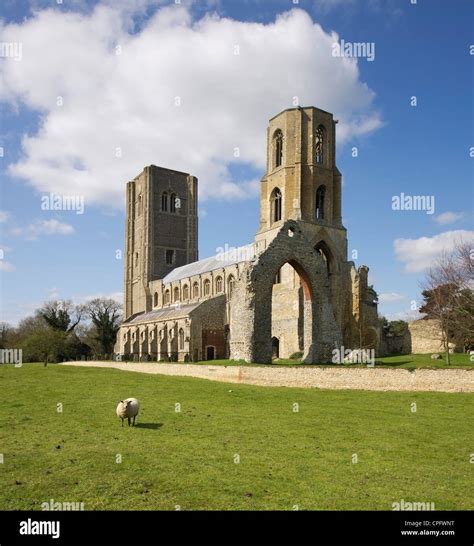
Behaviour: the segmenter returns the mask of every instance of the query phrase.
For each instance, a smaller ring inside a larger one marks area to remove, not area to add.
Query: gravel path
[[[386,391],[425,391],[448,392],[474,392],[474,370],[454,369],[417,369],[412,372],[402,369],[362,368],[314,368],[308,367],[294,368],[284,367],[222,366],[183,364],[151,363],[126,363],[116,362],[83,361],[79,362],[66,362],[61,365],[108,368],[145,373],[178,376],[187,376],[225,382],[250,384],[264,386],[279,386],[330,389],[352,389]]]

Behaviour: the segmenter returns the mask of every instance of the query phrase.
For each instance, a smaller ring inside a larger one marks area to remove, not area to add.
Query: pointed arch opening
[[[274,162],[274,167],[276,168],[282,165],[283,159],[283,134],[281,130],[277,129],[274,134],[273,137]]]
[[[315,219],[320,220],[325,218],[325,212],[326,190],[326,186],[322,185],[318,187],[316,192],[315,203]]]
[[[326,131],[323,125],[319,125],[316,130],[315,137],[315,163],[320,165],[324,165],[324,159],[326,144]]]
[[[282,218],[282,195],[280,189],[276,187],[273,190],[270,197],[270,206],[271,222],[274,223],[280,221]]]

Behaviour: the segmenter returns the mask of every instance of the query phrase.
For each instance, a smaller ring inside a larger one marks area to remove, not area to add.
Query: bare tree
[[[422,286],[424,289],[422,293],[425,303],[420,309],[420,313],[426,313],[426,318],[434,318],[440,323],[441,341],[446,353],[446,363],[450,365],[449,345],[451,341],[462,345],[465,352],[474,342],[474,252],[470,245],[464,242],[458,242],[451,253],[444,253],[430,269]]]
[[[62,300],[56,300],[54,301],[46,302],[38,311],[38,315],[43,318],[46,323],[53,329],[62,331],[68,333],[72,332],[81,320],[84,312],[83,306],[74,306],[70,300],[60,301]]]

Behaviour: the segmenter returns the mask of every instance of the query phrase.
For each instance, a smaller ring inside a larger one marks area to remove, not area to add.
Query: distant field
[[[104,509],[181,510],[271,510],[330,510],[390,510],[393,502],[434,502],[437,510],[474,509],[473,466],[470,459],[474,443],[473,431],[474,397],[468,394],[379,392],[260,387],[103,369],[51,365],[27,364],[18,369],[9,364],[0,366],[3,402],[0,406],[0,453],[4,456],[0,469],[0,509],[40,509],[41,502],[85,502],[85,510]],[[114,411],[118,400],[131,396],[139,398],[143,407],[135,428],[122,427]],[[57,404],[62,404],[63,412],[57,413]]]

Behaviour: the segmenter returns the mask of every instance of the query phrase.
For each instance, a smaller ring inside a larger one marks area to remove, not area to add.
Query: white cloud
[[[380,304],[390,304],[399,303],[405,300],[407,298],[406,297],[400,294],[393,292],[389,293],[383,293],[378,296],[378,300]]]
[[[4,223],[7,222],[10,217],[10,213],[8,211],[0,210],[0,223]]]
[[[426,270],[443,252],[452,250],[456,244],[462,241],[467,242],[474,242],[474,231],[460,230],[455,230],[442,233],[432,237],[423,237],[416,239],[396,239],[394,242],[394,248],[395,254],[398,260],[405,263],[405,271],[411,273],[417,273]]]
[[[4,260],[0,260],[0,271],[3,272],[12,272],[16,269],[14,265],[9,262]]]
[[[444,225],[453,223],[463,218],[465,213],[461,212],[446,212],[441,214],[434,217],[434,220],[439,224]]]
[[[340,39],[337,33],[327,33],[302,10],[293,10],[282,14],[271,24],[237,21],[209,15],[196,23],[185,6],[173,5],[160,8],[138,32],[131,33],[131,12],[120,2],[116,5],[98,5],[89,15],[50,9],[37,12],[34,17],[18,24],[0,25],[2,40],[23,43],[23,56],[21,62],[8,59],[0,65],[0,98],[16,107],[21,103],[43,114],[37,135],[23,135],[23,157],[11,167],[10,173],[27,181],[39,191],[83,195],[87,203],[104,203],[120,207],[124,200],[124,184],[138,174],[145,165],[154,164],[191,173],[199,177],[201,198],[241,198],[254,194],[258,185],[252,181],[236,183],[229,170],[235,147],[240,148],[240,161],[262,171],[265,167],[265,138],[268,119],[285,108],[293,107],[293,96],[304,106],[314,105],[334,113],[338,120],[338,143],[375,131],[383,123],[373,104],[374,94],[361,80],[356,59],[332,57],[332,44]],[[121,149],[122,158],[115,157],[117,148]],[[58,95],[62,98],[62,106],[56,105]],[[180,106],[174,106],[179,96]]]
[[[61,222],[55,219],[45,220],[30,224],[25,227],[19,227],[12,229],[12,235],[21,236],[28,240],[35,240],[41,235],[52,235],[56,234],[67,235],[74,233],[74,229],[72,225]]]

